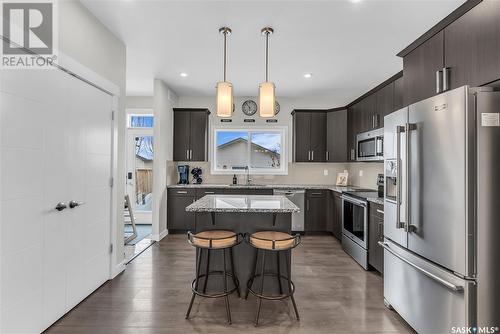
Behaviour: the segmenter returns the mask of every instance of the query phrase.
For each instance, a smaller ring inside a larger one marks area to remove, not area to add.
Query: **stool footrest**
[[[219,298],[227,296],[233,293],[238,289],[239,289],[239,281],[237,277],[233,277],[231,273],[227,272],[226,273],[226,277],[233,278],[236,282],[235,287],[230,290],[226,292],[214,293],[204,293],[196,289],[196,284],[198,280],[204,278],[206,279],[207,275],[205,274],[200,275],[192,281],[191,288],[193,293],[199,296],[209,298]],[[223,271],[209,271],[208,276],[224,276],[224,275]]]
[[[294,281],[290,281],[291,288],[289,293],[286,293],[279,295],[272,296],[270,295],[261,294],[257,292],[252,289],[253,284],[256,278],[261,277],[261,274],[256,274],[249,279],[247,283],[247,288],[250,293],[255,296],[266,300],[280,300],[292,297],[295,291],[295,286],[293,282]],[[286,280],[288,280],[288,278],[287,277],[283,275],[279,276],[278,274],[274,273],[265,273],[264,276],[279,278]]]

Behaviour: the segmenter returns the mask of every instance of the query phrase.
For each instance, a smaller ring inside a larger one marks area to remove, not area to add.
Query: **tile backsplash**
[[[347,170],[349,173],[349,177],[348,181],[349,185],[375,189],[377,185],[377,175],[383,172],[383,163],[289,163],[288,170],[288,175],[251,175],[252,182],[256,184],[335,184],[337,173]],[[212,184],[231,184],[233,175],[216,175],[210,173],[210,162],[188,162],[191,168],[196,167],[202,168],[203,172],[203,183]],[[170,161],[167,164],[167,180],[168,184],[173,184],[178,183],[177,164],[184,164]],[[240,184],[245,182],[245,175],[237,175]]]

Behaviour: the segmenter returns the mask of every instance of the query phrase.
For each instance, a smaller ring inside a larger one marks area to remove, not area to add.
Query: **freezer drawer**
[[[384,298],[418,333],[450,333],[453,327],[466,327],[475,325],[475,300],[476,286],[475,282],[462,279],[407,251],[386,239],[383,244],[384,250]]]

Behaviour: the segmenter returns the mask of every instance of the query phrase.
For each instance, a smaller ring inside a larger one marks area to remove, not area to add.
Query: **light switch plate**
[[[324,169],[323,174],[324,172],[324,176],[328,176],[328,169]]]
[[[362,177],[363,175],[363,170],[359,170],[359,176]]]

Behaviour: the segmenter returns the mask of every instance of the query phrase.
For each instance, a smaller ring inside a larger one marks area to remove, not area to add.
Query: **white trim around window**
[[[264,127],[225,127],[213,127],[211,130],[211,148],[210,152],[211,170],[211,174],[221,174],[225,175],[242,174],[246,173],[245,167],[249,167],[249,174],[274,175],[288,175],[288,130],[286,126]],[[247,134],[247,139],[240,138],[239,149],[235,147],[231,148],[232,152],[227,153],[229,158],[223,158],[220,152],[221,146],[231,143],[236,143],[236,140],[230,140],[226,142],[218,140],[219,134],[223,136],[225,132],[230,138],[230,132],[241,132]],[[274,151],[258,144],[249,139],[254,136],[263,135],[272,135],[277,133],[280,139],[279,144],[279,149]],[[256,155],[269,155],[268,159],[259,165]],[[239,161],[230,163],[219,162],[219,160],[236,159]],[[262,147],[261,151],[255,149],[253,146]],[[241,154],[237,157],[240,152]]]

